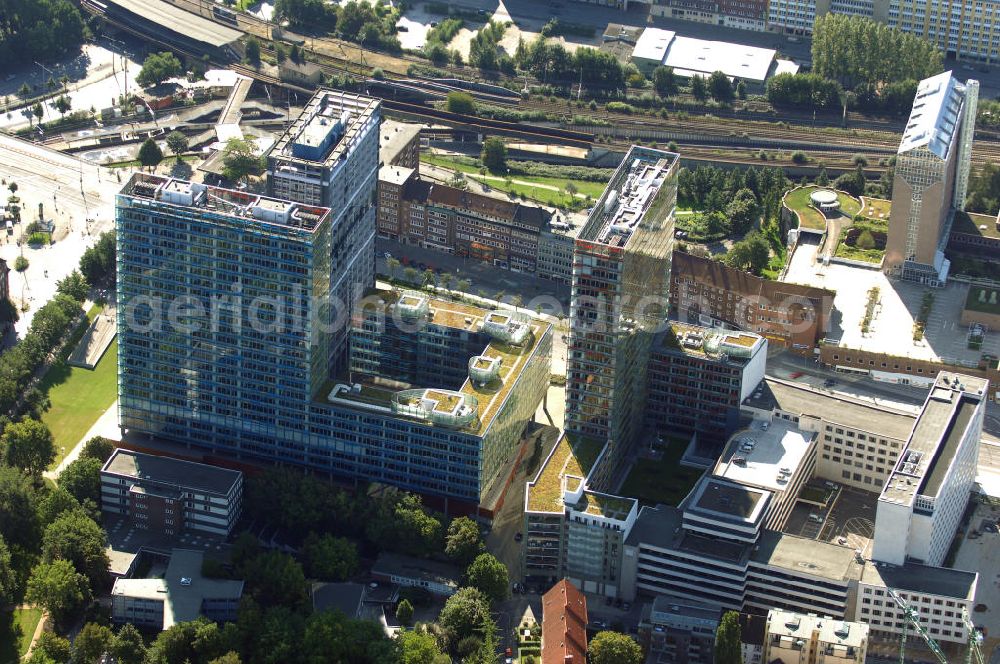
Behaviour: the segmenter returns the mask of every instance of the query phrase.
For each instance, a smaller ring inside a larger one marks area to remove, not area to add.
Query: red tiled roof
[[[542,644],[542,664],[586,664],[587,641],[586,628],[588,622],[586,600],[585,596],[568,580],[563,579],[543,595]]]

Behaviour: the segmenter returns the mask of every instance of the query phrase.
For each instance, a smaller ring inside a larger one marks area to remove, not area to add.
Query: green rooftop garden
[[[824,232],[826,228],[826,219],[820,211],[811,206],[810,196],[815,190],[821,188],[814,185],[809,185],[791,190],[785,193],[783,204],[798,215],[801,228]],[[848,217],[854,217],[861,209],[861,204],[859,200],[842,192],[837,192],[841,212]]]
[[[972,235],[979,235],[985,237],[996,238],[1000,238],[1000,231],[997,230],[996,223],[996,216],[974,213],[956,212],[953,228],[954,231]]]
[[[532,511],[553,512],[562,511],[562,477],[567,474],[584,477],[589,473],[603,448],[605,443],[596,439],[565,434],[560,440],[540,473],[534,485],[529,488],[528,509]]]
[[[679,463],[689,441],[679,438],[670,438],[662,457],[658,460],[642,459],[633,467],[621,488],[620,493],[627,496],[633,496],[643,505],[663,504],[676,506],[685,498],[702,474],[701,470],[683,466]]]
[[[1000,315],[1000,289],[987,288],[976,286],[971,286],[968,293],[965,306],[967,310],[992,314]]]

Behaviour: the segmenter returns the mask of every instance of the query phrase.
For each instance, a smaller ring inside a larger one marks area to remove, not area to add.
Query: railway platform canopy
[[[102,0],[92,3],[97,6],[104,5],[104,12],[119,21],[142,22],[157,29],[165,39],[180,46],[190,46],[202,51],[213,49],[224,50],[230,47],[244,34],[237,29],[220,24],[196,13],[190,12],[162,0]]]

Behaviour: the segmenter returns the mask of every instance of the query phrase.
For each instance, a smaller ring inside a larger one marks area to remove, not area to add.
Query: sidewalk
[[[122,438],[118,424],[118,403],[116,399],[111,406],[104,412],[81,439],[65,457],[59,465],[53,470],[43,472],[43,477],[49,479],[56,480],[61,473],[69,464],[78,459],[86,441],[96,436],[102,436],[117,443]]]

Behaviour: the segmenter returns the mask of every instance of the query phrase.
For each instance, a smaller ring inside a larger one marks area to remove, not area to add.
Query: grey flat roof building
[[[974,598],[978,575],[974,572],[908,563],[901,566],[874,564],[866,565],[861,579],[862,583],[875,586],[884,586],[895,590],[923,595],[936,595],[970,600]]]
[[[148,480],[157,483],[192,489],[199,492],[227,496],[235,485],[240,482],[242,474],[238,471],[226,469],[195,462],[141,453],[120,448],[115,450],[102,469],[102,473],[110,473],[139,481]]]

